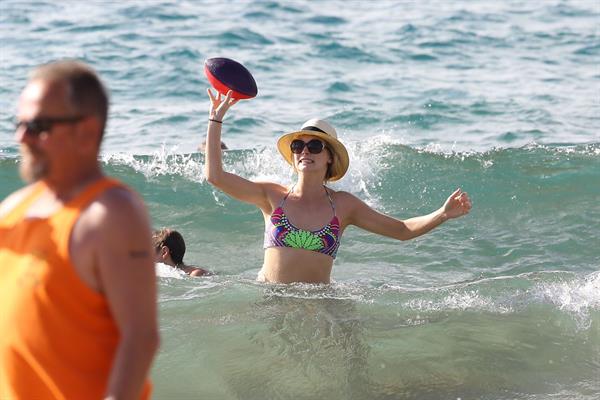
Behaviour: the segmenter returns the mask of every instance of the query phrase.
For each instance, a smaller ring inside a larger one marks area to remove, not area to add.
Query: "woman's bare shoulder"
[[[338,214],[342,217],[345,223],[349,223],[351,220],[355,212],[365,205],[365,203],[352,193],[345,191],[331,191],[332,195],[331,196]]]
[[[265,188],[265,190],[266,190],[279,193],[280,192],[287,192],[289,189],[289,187],[278,183],[266,181],[256,181],[257,184],[259,184]]]
[[[332,189],[328,187],[327,189],[328,191],[331,195],[333,200],[337,202],[344,202],[344,203],[348,202],[348,203],[352,202],[359,201],[359,200],[356,196],[349,192],[340,190],[338,191]]]
[[[267,199],[269,203],[269,207],[261,207],[264,213],[270,215],[272,212],[285,196],[289,191],[290,187],[278,183],[272,182],[255,182],[262,186]]]

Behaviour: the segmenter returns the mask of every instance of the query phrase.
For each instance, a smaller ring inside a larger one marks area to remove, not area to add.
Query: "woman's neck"
[[[324,184],[321,178],[311,175],[299,174],[297,183],[294,186],[292,190],[294,197],[309,199],[314,199],[319,198],[323,196],[324,192],[323,188]]]

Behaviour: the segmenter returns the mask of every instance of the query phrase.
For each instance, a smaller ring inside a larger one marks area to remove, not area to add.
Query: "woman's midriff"
[[[308,250],[280,247],[272,247],[265,249],[264,262],[262,269],[259,274],[259,280],[277,283],[292,283],[296,282],[309,283],[329,283],[333,262],[333,258],[327,255]]]

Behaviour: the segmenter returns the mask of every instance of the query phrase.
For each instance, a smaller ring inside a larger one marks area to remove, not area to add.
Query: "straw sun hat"
[[[335,181],[341,179],[347,171],[349,164],[349,158],[348,153],[345,147],[337,138],[337,132],[329,123],[323,120],[316,119],[312,119],[305,122],[299,131],[288,133],[280,137],[277,143],[278,150],[289,164],[293,166],[293,156],[290,147],[291,142],[300,136],[305,135],[314,136],[322,140],[326,143],[328,148],[332,151],[333,161],[331,165],[331,174],[330,181]]]

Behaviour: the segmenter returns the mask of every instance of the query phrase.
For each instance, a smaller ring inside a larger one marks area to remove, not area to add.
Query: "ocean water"
[[[102,153],[104,170],[135,188],[145,199],[154,225],[175,227],[187,241],[186,261],[207,267],[217,274],[207,278],[188,278],[163,265],[157,265],[162,346],[151,371],[157,399],[598,399],[600,390],[600,5],[597,1],[302,1],[89,1],[4,1],[0,5],[0,184],[0,199],[22,185],[18,176],[18,147],[12,136],[17,98],[32,66],[57,58],[77,57],[96,67],[112,92],[112,109]],[[258,83],[259,97],[236,104],[224,121],[225,167],[248,178],[290,183],[295,178],[275,149],[275,139],[315,115],[330,120],[348,147],[352,164],[346,177],[331,187],[353,193],[377,209],[403,219],[436,209],[456,186],[470,192],[473,212],[413,241],[398,242],[351,228],[344,234],[330,285],[266,285],[254,281],[262,262],[262,218],[258,211],[213,189],[202,177],[203,155],[196,150],[203,138],[208,110],[203,60],[215,56],[232,57],[250,68]]]

